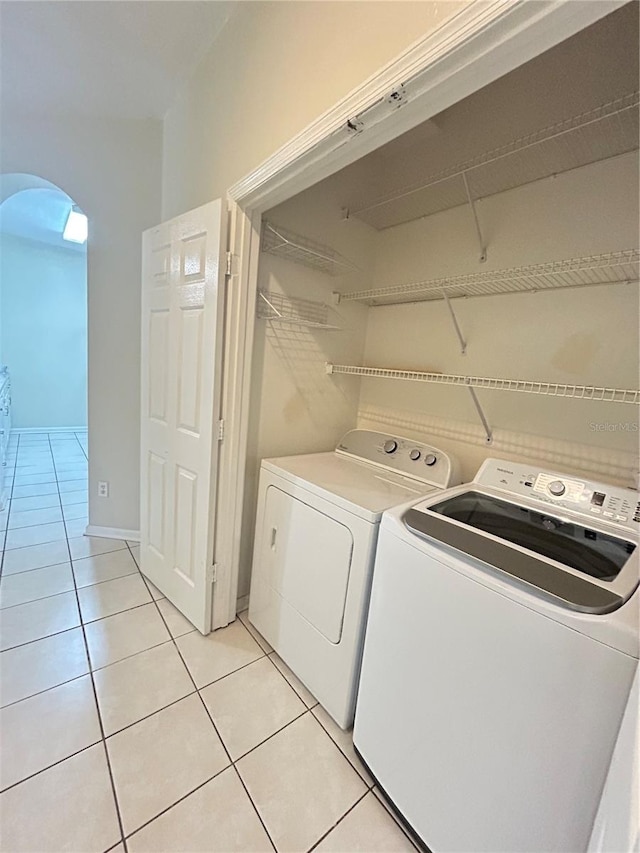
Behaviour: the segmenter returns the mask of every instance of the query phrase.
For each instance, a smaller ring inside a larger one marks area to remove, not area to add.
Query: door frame
[[[245,477],[255,311],[262,212],[290,198],[449,107],[624,5],[628,0],[473,0],[458,13],[384,66],[228,190],[230,249],[234,263],[227,292],[227,318],[223,397],[225,436],[221,450],[216,525],[219,535],[216,545],[216,576],[212,628],[223,627],[236,617],[242,515],[245,498]]]

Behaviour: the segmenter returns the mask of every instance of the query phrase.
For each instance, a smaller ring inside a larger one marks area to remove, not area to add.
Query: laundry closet
[[[264,215],[259,269],[239,597],[248,595],[259,464],[262,458],[331,450],[347,430],[356,427],[393,432],[437,445],[459,458],[463,480],[470,480],[487,456],[538,463],[618,484],[637,486],[638,468],[638,274],[638,6],[631,3]]]

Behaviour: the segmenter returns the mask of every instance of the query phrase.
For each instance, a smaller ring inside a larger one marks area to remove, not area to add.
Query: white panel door
[[[213,544],[214,540],[213,524],[218,461],[217,423],[220,416],[220,397],[224,300],[223,237],[222,204],[219,199],[146,231],[143,235],[141,429],[141,570],[204,635],[211,630]]]

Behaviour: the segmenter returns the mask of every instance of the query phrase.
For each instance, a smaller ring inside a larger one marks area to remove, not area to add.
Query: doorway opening
[[[258,269],[262,241],[263,215],[410,131],[573,36],[595,23],[611,10],[601,6],[566,2],[543,9],[537,4],[483,7],[472,3],[443,26],[379,72],[227,191],[233,216],[230,246],[238,257],[237,270],[241,286],[231,289],[227,312],[234,330],[227,338],[235,343],[225,372],[225,444],[222,448],[219,506],[224,517],[216,544],[220,562],[228,566],[223,583],[217,582],[214,604],[214,627],[227,624],[246,603],[251,549],[245,547],[254,514],[255,477],[251,480],[248,454],[251,396],[249,392],[254,336],[254,320],[260,284]],[[353,222],[348,209],[337,210],[343,220]],[[333,372],[333,365],[320,365],[320,370]],[[332,294],[328,304],[335,305]]]
[[[2,477],[0,496],[7,519],[7,548],[13,540],[20,547],[29,546],[37,528],[45,536],[47,525],[68,524],[65,536],[83,536],[87,521],[87,474],[88,462],[87,411],[87,217],[74,200],[59,187],[35,175],[5,174],[0,179],[0,382],[3,388]]]

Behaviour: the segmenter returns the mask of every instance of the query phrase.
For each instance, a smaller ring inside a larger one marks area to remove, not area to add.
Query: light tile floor
[[[0,514],[0,544],[3,548],[0,606],[0,844],[1,853],[114,850],[118,853],[221,851],[273,851],[416,851],[385,806],[371,779],[353,751],[350,735],[340,730],[312,696],[248,622],[246,612],[230,626],[203,638],[138,570],[136,543],[82,536],[87,521],[86,436],[77,432],[12,436],[8,475],[12,483],[11,502]]]

